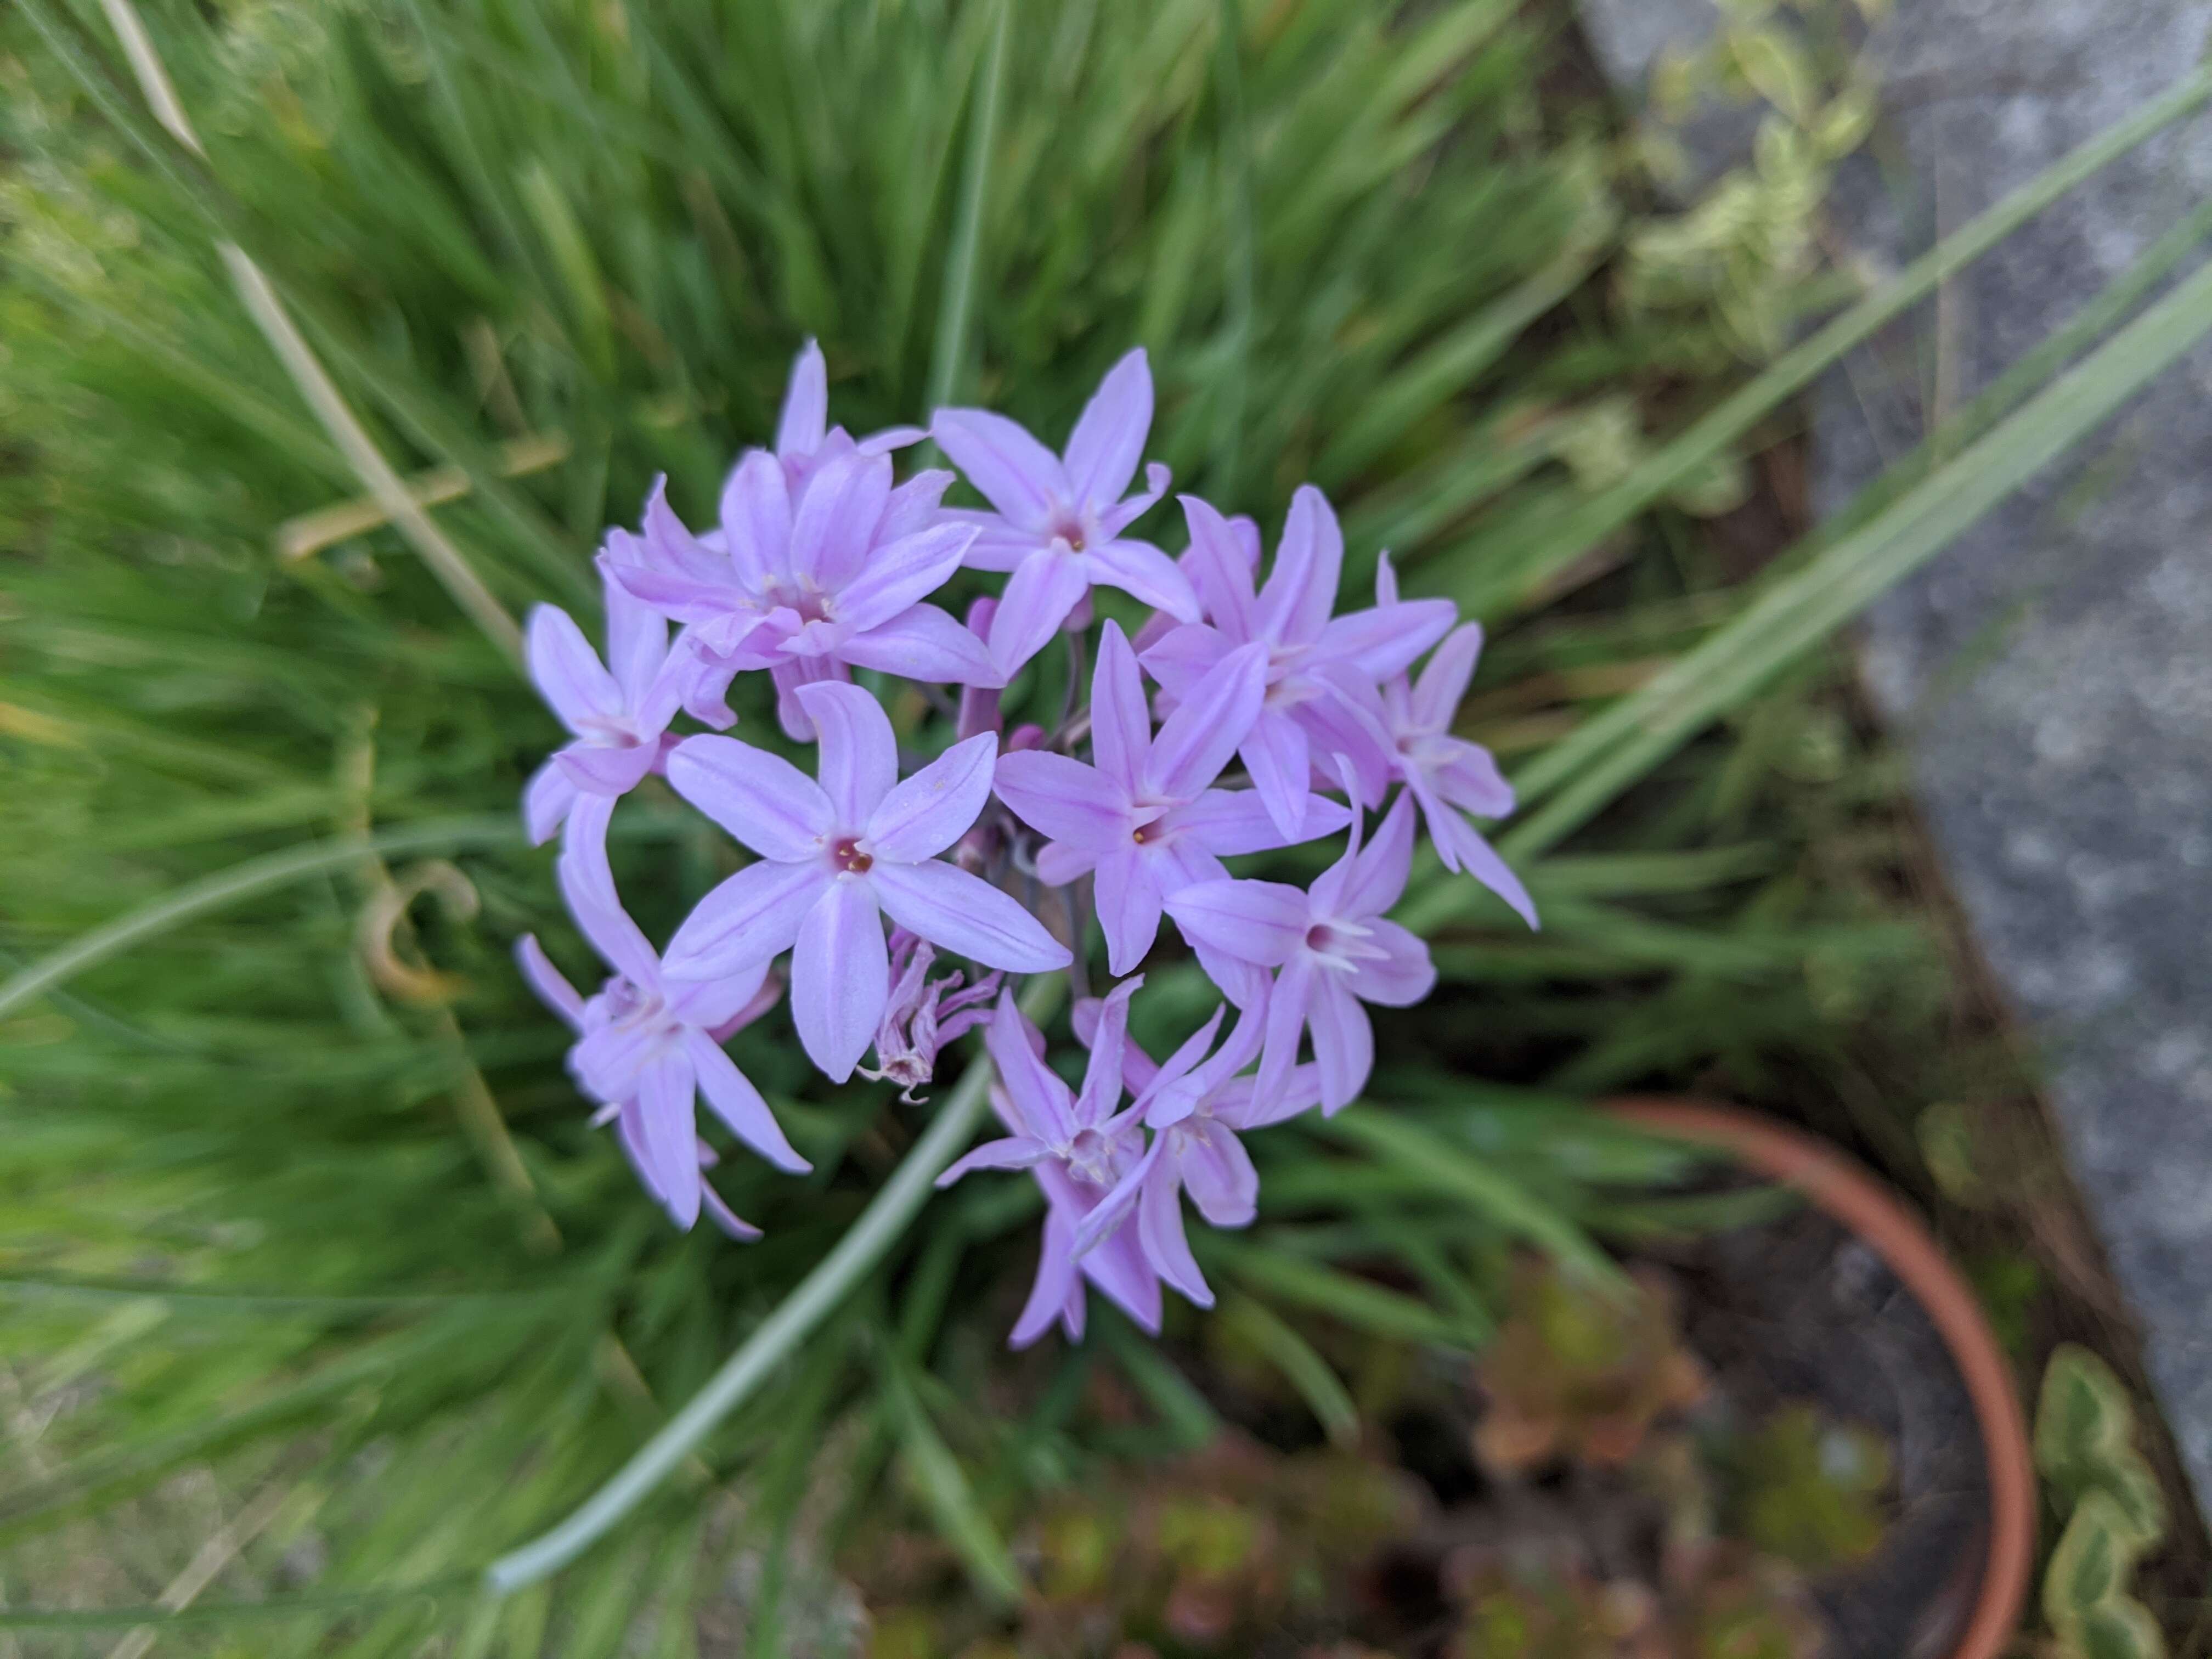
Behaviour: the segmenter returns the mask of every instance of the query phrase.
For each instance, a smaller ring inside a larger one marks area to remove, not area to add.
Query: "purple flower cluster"
[[[773,448],[747,451],[727,478],[713,529],[687,528],[655,486],[638,533],[612,530],[599,557],[609,635],[604,663],[567,614],[541,606],[528,627],[532,677],[573,738],[531,780],[524,814],[533,840],[562,836],[557,877],[571,915],[613,975],[585,1000],[526,937],[518,952],[532,986],[577,1032],[569,1068],[671,1218],[689,1228],[703,1209],[735,1237],[755,1237],[702,1178],[717,1158],[696,1129],[696,1100],[773,1165],[808,1168],[722,1043],[785,994],[800,1047],[828,1078],[882,1080],[915,1103],[945,1044],[980,1024],[995,1073],[991,1101],[1007,1132],[948,1168],[940,1185],[976,1169],[1028,1170],[1047,1199],[1042,1255],[1017,1345],[1058,1323],[1080,1335],[1087,1280],[1147,1328],[1158,1328],[1164,1283],[1200,1306],[1212,1299],[1185,1233],[1183,1195],[1211,1226],[1242,1227],[1255,1214],[1259,1178],[1240,1137],[1316,1106],[1332,1114],[1360,1094],[1373,1065],[1369,1006],[1418,1003],[1437,977],[1423,942],[1386,916],[1407,884],[1419,820],[1446,868],[1469,872],[1534,924],[1529,896],[1468,818],[1510,813],[1514,794],[1487,751],[1450,733],[1482,640],[1445,599],[1402,599],[1386,556],[1371,606],[1337,612],[1343,536],[1320,490],[1298,489],[1267,574],[1258,526],[1182,495],[1189,547],[1178,559],[1128,532],[1167,491],[1168,469],[1144,460],[1154,393],[1140,349],[1110,370],[1058,455],[1001,415],[941,409],[927,432],[989,508],[944,507],[954,473],[927,469],[895,482],[893,454],[926,434],[902,428],[858,439],[828,423],[826,364],[811,343],[799,357]],[[617,897],[605,845],[616,801],[654,774],[753,854],[654,950]],[[1224,1000],[1169,1059],[1156,1063],[1128,1035],[1129,1010],[1164,921],[1171,924]],[[1074,1012],[1090,1058],[1079,1091],[1063,1081],[1002,978],[1079,968],[1095,916],[1115,986]],[[884,702],[854,681],[854,669],[961,690],[933,757],[906,760]],[[1060,727],[1002,729],[1000,693],[1063,632],[1073,665]],[[812,777],[778,753],[726,734],[738,675],[766,672],[785,738],[815,748]],[[1232,877],[1222,861],[1342,832],[1343,854],[1309,887]],[[961,569],[1004,574],[1004,588],[955,615],[933,600]],[[1152,610],[1132,639],[1111,619],[1093,629],[1092,587],[1103,584]],[[714,732],[671,732],[680,713]],[[940,952],[972,964],[934,977]]]

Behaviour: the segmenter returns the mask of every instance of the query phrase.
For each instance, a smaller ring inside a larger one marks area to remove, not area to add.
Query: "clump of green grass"
[[[607,1544],[553,1585],[473,1602],[483,1563],[561,1516],[687,1398],[842,1233],[921,1125],[871,1089],[830,1090],[757,1032],[740,1054],[817,1172],[802,1182],[726,1165],[731,1201],[769,1233],[753,1247],[668,1233],[559,1071],[562,1034],[522,992],[505,948],[533,929],[582,961],[513,805],[553,727],[455,581],[356,500],[366,489],[234,292],[225,240],[263,270],[374,445],[403,475],[448,468],[436,531],[497,607],[589,601],[588,552],[664,470],[681,506],[706,502],[733,449],[763,434],[799,339],[823,338],[842,416],[860,428],[915,417],[955,393],[1053,428],[1132,340],[1149,346],[1161,380],[1160,453],[1194,488],[1273,511],[1309,477],[1339,497],[1361,573],[1387,542],[1416,589],[1453,593],[1499,633],[1470,716],[1520,762],[1533,813],[1512,842],[1550,924],[1531,940],[1431,869],[1408,901],[1462,997],[1387,1034],[1395,1137],[1286,1136],[1271,1153],[1263,1224],[1207,1265],[1290,1327],[1316,1315],[1459,1348],[1489,1329],[1462,1256],[1521,1237],[1575,1250],[1678,1158],[1577,1112],[1575,1097],[1816,1051],[1844,997],[1876,1014],[1919,946],[1824,885],[1788,805],[1809,783],[1849,810],[1805,650],[2212,321],[2198,281],[2014,415],[2039,376],[1969,413],[1987,438],[1752,591],[1733,591],[1668,538],[1793,386],[1942,274],[1921,267],[1753,377],[1734,372],[1718,307],[1654,331],[1615,307],[1612,261],[1640,219],[1600,112],[1547,91],[1565,11],[1470,0],[1386,11],[1334,0],[1260,4],[485,0],[153,8],[147,24],[206,153],[163,133],[93,9],[27,0],[0,27],[0,547],[5,547],[0,945],[19,966],[131,915],[137,937],[0,994],[9,1133],[0,1139],[0,1346],[22,1406],[0,1511],[9,1601],[150,1602],[199,1546],[179,1472],[211,1468],[234,1504],[274,1495],[204,1591],[262,1651],[688,1651],[738,1559],[754,1650],[782,1650],[810,1492],[869,1502],[892,1462],[991,1595],[1012,1593],[994,1516],[1081,1462],[1058,1417],[1103,1352],[1164,1419],[1201,1432],[1204,1403],[1159,1358],[1105,1336],[1023,1422],[998,1422],[945,1377],[978,1375],[1027,1200],[1016,1189],[945,1199]],[[647,927],[663,930],[722,870],[711,834],[647,812],[617,854]],[[2064,175],[1960,234],[1983,246]]]

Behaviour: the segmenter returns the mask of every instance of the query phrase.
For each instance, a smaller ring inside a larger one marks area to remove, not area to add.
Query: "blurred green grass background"
[[[1519,846],[1545,932],[1427,868],[1413,898],[1449,988],[1388,1030],[1375,1096],[1491,1179],[1486,1206],[1419,1154],[1294,1130],[1268,1147],[1262,1224],[1212,1267],[1280,1313],[1465,1348],[1489,1328],[1479,1262],[1511,1240],[1656,1224],[1632,1189],[1679,1170],[1675,1155],[1593,1123],[1576,1102],[1633,1085],[1853,1098],[1874,1135],[1903,1132],[1866,1060],[1869,1030],[1910,1048],[1944,1029],[1949,969],[1900,890],[1893,784],[1814,641],[1940,532],[1910,489],[1941,461],[1959,501],[2004,483],[2154,366],[2140,345],[2078,395],[2012,411],[2093,335],[2052,352],[1894,476],[1838,532],[1761,572],[1802,525],[1785,397],[1836,345],[1759,372],[1795,316],[1840,295],[1807,252],[1826,172],[1862,130],[1848,91],[1780,111],[1757,163],[1682,215],[1659,207],[1631,141],[1578,64],[1565,4],[887,0],[235,0],[143,9],[204,157],[151,120],[100,4],[27,0],[0,23],[0,968],[16,968],[250,859],[319,847],[309,873],[149,934],[0,1023],[0,1354],[13,1421],[0,1503],[0,1584],[10,1603],[131,1608],[161,1594],[224,1518],[206,1601],[289,1601],[162,1632],[182,1651],[690,1653],[740,1562],[748,1651],[784,1651],[832,1543],[808,1495],[907,1492],[993,1583],[995,1518],[1082,1466],[1063,1414],[1093,1344],[1033,1419],[998,1422],[978,1402],[1024,1252],[1022,1193],[955,1195],[661,1497],[557,1585],[478,1604],[472,1573],[601,1480],[834,1241],[913,1131],[872,1090],[827,1091],[759,1028],[737,1044],[817,1173],[797,1182],[729,1162],[722,1185],[764,1243],[669,1234],[559,1070],[563,1035],[520,987],[506,950],[532,929],[584,964],[513,804],[556,728],[502,654],[363,491],[236,296],[216,247],[227,239],[264,270],[374,444],[403,475],[446,469],[435,522],[469,573],[510,613],[546,598],[589,614],[588,554],[664,470],[680,509],[701,509],[735,448],[767,433],[793,351],[818,335],[848,426],[915,419],[956,394],[1056,431],[1130,342],[1148,346],[1161,386],[1155,448],[1183,485],[1273,519],[1302,479],[1338,498],[1361,585],[1388,544],[1413,590],[1452,594],[1494,634],[1467,721],[1553,805]],[[618,851],[625,893],[658,933],[726,868],[710,830],[647,810]],[[1188,1382],[1108,1340],[1164,1421],[1191,1427]]]

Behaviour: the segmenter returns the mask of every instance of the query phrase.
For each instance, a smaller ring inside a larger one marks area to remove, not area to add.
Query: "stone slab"
[[[2145,1328],[2147,1361],[2200,1497],[2212,1496],[2212,349],[2189,354],[2080,451],[2017,495],[1869,614],[1863,651],[1869,686],[1907,744],[1924,813],[1981,945],[2043,1054],[2055,1112],[2115,1271]],[[1834,218],[1848,242],[1893,266],[2191,71],[2212,40],[2212,0],[1904,0],[1868,42],[1883,71],[1885,166],[1854,168],[1839,186]],[[2212,119],[2201,115],[2159,136],[1981,260],[1903,332],[1823,382],[1814,401],[1814,506],[1829,513],[1922,434],[1931,402],[1968,398],[2126,268],[2153,239],[2212,192]],[[1608,74],[1633,88],[1666,42],[1700,40],[1717,15],[1711,0],[1581,0],[1588,35]]]

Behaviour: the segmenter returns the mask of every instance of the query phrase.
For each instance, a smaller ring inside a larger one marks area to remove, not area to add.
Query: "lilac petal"
[[[1296,490],[1268,580],[1261,592],[1255,613],[1256,632],[1279,643],[1310,643],[1318,638],[1334,606],[1341,568],[1343,538],[1334,512],[1322,492],[1309,483]]]
[[[646,702],[666,659],[668,646],[667,621],[657,610],[632,595],[606,569],[611,562],[604,554],[599,561],[608,633],[607,665],[628,708],[635,714]],[[642,552],[640,538],[617,529],[609,532],[610,545],[618,543]]]
[[[1348,980],[1352,991],[1364,1001],[1388,1006],[1411,1006],[1425,1000],[1434,988],[1437,976],[1426,945],[1401,925],[1377,917],[1364,924],[1371,931],[1368,943],[1387,953],[1381,958],[1367,958],[1358,961]]]
[[[1097,516],[1101,536],[1096,539],[1105,541],[1120,540],[1121,532],[1149,511],[1166,491],[1173,479],[1171,471],[1164,464],[1147,463],[1144,489],[1109,507],[1101,507]]]
[[[937,410],[932,421],[932,435],[961,472],[1008,520],[1023,529],[1042,528],[1073,494],[1060,461],[1013,420],[975,408]]]
[[[553,711],[572,732],[582,736],[598,721],[620,721],[627,708],[620,689],[571,617],[556,606],[541,604],[532,608],[527,623],[526,652],[530,678]]]
[[[1073,501],[1102,507],[1121,495],[1135,473],[1152,422],[1154,404],[1152,383],[1145,349],[1137,347],[1122,356],[1106,374],[1079,418],[1066,446],[1065,471]]]
[[[889,458],[854,453],[830,461],[811,476],[795,508],[790,539],[790,567],[793,576],[831,593],[841,590],[862,571],[890,495],[892,466]]]
[[[1229,523],[1212,506],[1195,495],[1180,496],[1189,531],[1190,544],[1183,566],[1207,619],[1232,642],[1243,643],[1255,637],[1255,599],[1250,567]]]
[[[1066,1084],[1046,1066],[1034,1026],[1018,1007],[1011,993],[1002,993],[986,1032],[986,1049],[1015,1121],[1008,1126],[1054,1147],[1067,1147],[1075,1134],[1072,1096]]]
[[[939,758],[891,788],[866,822],[866,840],[876,860],[904,864],[930,858],[948,847],[973,824],[991,796],[998,738],[988,732],[957,744]]]
[[[1453,738],[1432,738],[1419,740],[1419,758],[1426,764],[1438,793],[1459,807],[1481,817],[1498,818],[1512,813],[1516,795],[1490,751],[1481,745]]]
[[[1312,766],[1306,732],[1282,710],[1263,708],[1238,751],[1264,806],[1286,846],[1305,839],[1304,817]]]
[[[1174,1164],[1164,1160],[1153,1169],[1139,1199],[1138,1228],[1139,1243],[1148,1264],[1161,1278],[1199,1307],[1212,1307],[1214,1298],[1190,1250],[1182,1212],[1179,1180]]]
[[[707,1032],[695,1029],[685,1035],[685,1051],[695,1070],[697,1085],[711,1109],[733,1134],[769,1162],[789,1173],[805,1174],[812,1166],[793,1148],[761,1094]]]
[[[1054,536],[1045,530],[1026,529],[1015,525],[995,511],[945,507],[938,515],[942,521],[975,527],[977,536],[963,559],[966,568],[1005,574],[1012,572],[1034,554],[1050,546]]]
[[[981,878],[941,860],[908,864],[878,864],[868,878],[892,921],[935,944],[985,965],[1019,974],[1064,969],[1073,957],[1018,902]]]
[[[1188,939],[1257,966],[1270,967],[1286,963],[1304,943],[1310,921],[1307,895],[1293,886],[1267,881],[1227,879],[1198,883],[1183,888],[1166,900],[1165,908]]]
[[[1214,669],[1237,646],[1218,629],[1203,623],[1175,627],[1139,655],[1143,666],[1167,692],[1178,698],[1185,696],[1204,675]]]
[[[573,744],[556,752],[553,758],[580,792],[610,797],[620,796],[636,786],[651,771],[659,751],[657,744],[627,744],[618,746],[605,747],[580,744]]]
[[[1258,1173],[1237,1136],[1218,1122],[1198,1118],[1178,1131],[1181,1173],[1183,1185],[1204,1218],[1215,1227],[1238,1228],[1249,1225],[1256,1214]]]
[[[1356,670],[1324,668],[1313,677],[1324,693],[1297,705],[1291,714],[1306,730],[1318,772],[1328,778],[1325,788],[1343,787],[1334,763],[1339,757],[1350,761],[1354,768],[1357,798],[1364,806],[1379,807],[1394,774],[1396,751],[1381,725],[1379,706],[1370,686],[1356,690],[1346,678]]]
[[[604,797],[580,798],[569,815],[556,871],[557,882],[578,927],[608,963],[642,988],[658,985],[660,960],[620,902],[605,854],[605,837],[614,803]]]
[[[1125,1227],[1080,1259],[1079,1265],[1084,1275],[1146,1333],[1157,1334],[1160,1327],[1162,1300],[1159,1279],[1145,1255],[1134,1229]]]
[[[1009,1337],[1009,1346],[1018,1349],[1031,1346],[1056,1320],[1067,1319],[1070,1340],[1080,1339],[1082,1290],[1072,1247],[1073,1224],[1056,1210],[1050,1210],[1046,1218],[1038,1268],[1031,1292]]]
[[[1155,869],[1156,860],[1132,845],[1101,857],[1095,869],[1095,904],[1109,947],[1109,970],[1117,975],[1131,973],[1150,951],[1156,939],[1164,902]]]
[[[1091,548],[1082,556],[1090,581],[1117,588],[1188,624],[1200,621],[1200,604],[1188,578],[1167,555],[1149,543],[1129,539],[1115,539]]]
[[[726,479],[720,502],[720,519],[729,564],[738,582],[750,592],[760,592],[775,578],[789,576],[793,507],[786,472],[774,456],[756,448],[742,457]]]
[[[1363,1006],[1339,975],[1330,972],[1316,973],[1307,1013],[1322,1083],[1322,1105],[1325,1115],[1332,1115],[1359,1095],[1371,1071],[1373,1058],[1372,1027]]]
[[[1147,769],[1152,792],[1172,799],[1192,799],[1210,785],[1240,745],[1258,717],[1266,692],[1267,647],[1256,642],[1235,649],[1194,685],[1162,726],[1154,740]]]
[[[1301,951],[1285,964],[1268,994],[1266,1031],[1261,1066],[1254,1086],[1254,1097],[1265,1103],[1282,1097],[1296,1061],[1301,1035],[1306,1024],[1317,975],[1311,955]]]
[[[981,1170],[1018,1170],[1031,1168],[1053,1154],[1043,1143],[1026,1137],[1011,1136],[981,1144],[950,1165],[936,1177],[935,1186],[941,1189],[951,1186],[967,1174]]]
[[[890,544],[941,523],[951,521],[953,516],[940,510],[941,496],[957,476],[947,469],[939,468],[923,470],[892,490],[876,532],[878,545]]]
[[[640,1073],[637,1121],[641,1156],[651,1172],[652,1182],[677,1224],[686,1231],[696,1222],[702,1200],[694,1116],[695,1076],[689,1059],[679,1051],[672,1051],[651,1061]]]
[[[1129,848],[1133,830],[1158,816],[1158,809],[1133,809],[1127,791],[1101,771],[1066,757],[1041,750],[1020,750],[1001,755],[995,764],[994,789],[1000,799],[1028,826],[1054,841],[1102,854]]]
[[[1127,1034],[1127,1009],[1130,1000],[1143,983],[1142,975],[1135,975],[1115,986],[1100,1005],[1097,1028],[1075,1110],[1079,1124],[1097,1128],[1113,1116],[1123,1094],[1122,1064]]]
[[[1450,631],[1423,668],[1413,690],[1410,711],[1416,725],[1424,731],[1448,732],[1455,714],[1469,685],[1484,643],[1484,631],[1480,623],[1470,623]]]
[[[1146,1089],[1158,1075],[1160,1068],[1133,1039],[1127,1036],[1124,1025],[1122,1044],[1122,1070],[1133,1090]],[[1095,1047],[1097,1031],[1102,1022],[1103,1002],[1097,998],[1087,998],[1078,1001],[1072,1011],[1072,1024],[1079,1040],[1087,1048]]]
[[[817,343],[810,337],[794,361],[781,412],[775,445],[779,455],[799,456],[810,454],[823,445],[827,420],[826,362]]]
[[[908,425],[883,428],[858,441],[857,447],[860,453],[866,455],[886,454],[911,447],[926,440],[929,434],[926,428]]]
[[[1250,1131],[1287,1121],[1320,1104],[1321,1084],[1317,1066],[1306,1064],[1292,1066],[1276,1092],[1262,1099],[1257,1093],[1257,1078],[1237,1079],[1224,1086],[1215,1097],[1212,1109],[1217,1118],[1236,1131]]]
[[[738,872],[705,895],[677,931],[662,961],[665,971],[671,978],[699,979],[733,975],[770,960],[793,944],[802,922],[835,878],[823,863],[784,864],[764,860]]]
[[[1450,629],[1458,612],[1449,599],[1422,599],[1352,612],[1331,619],[1322,629],[1313,648],[1316,658],[1348,664],[1371,679],[1387,678],[1401,673]]]
[[[559,764],[556,758],[550,757],[532,776],[524,793],[523,813],[526,831],[532,845],[542,845],[556,833],[578,796],[577,787],[571,774]]]
[[[1424,794],[1424,804],[1431,836],[1443,861],[1452,870],[1463,870],[1507,902],[1533,930],[1540,927],[1534,902],[1524,884],[1487,841],[1459,812]]]
[[[670,1014],[683,1023],[709,1031],[718,1042],[766,1012],[781,995],[781,983],[769,980],[765,962],[733,975],[700,980],[671,980],[663,988]]]
[[[667,772],[672,788],[744,845],[764,858],[790,864],[820,854],[836,824],[832,802],[822,788],[785,759],[743,741],[721,736],[702,735],[686,738],[669,758]]]
[[[834,1082],[844,1083],[872,1043],[888,995],[889,973],[887,949],[872,884],[865,878],[842,875],[831,880],[799,928],[793,951],[791,1004],[793,1023],[804,1048],[817,1066]]]
[[[1408,880],[1414,836],[1414,802],[1409,792],[1401,792],[1366,847],[1361,851],[1336,899],[1335,914],[1358,919],[1382,915],[1398,901]]]
[[[711,1185],[702,1181],[702,1208],[726,1236],[738,1242],[753,1242],[763,1237],[761,1230],[738,1217],[719,1195]]]
[[[815,743],[818,732],[798,694],[803,687],[827,681],[849,682],[849,675],[841,664],[825,657],[804,657],[775,661],[771,667],[772,678],[777,693],[777,713],[780,727],[795,742]]]
[[[1089,576],[1081,558],[1056,545],[1030,556],[1012,574],[993,619],[989,644],[994,662],[1008,678],[1048,642],[1073,609],[1089,593]]]
[[[1196,799],[1174,810],[1163,822],[1163,829],[1178,831],[1215,855],[1224,857],[1275,849],[1296,842],[1286,840],[1256,790],[1207,790]],[[1297,840],[1310,841],[1337,832],[1349,822],[1349,809],[1327,798],[1310,793],[1304,796],[1303,830]]]
[[[866,565],[845,584],[837,601],[837,617],[856,632],[863,632],[888,622],[944,585],[957,568],[975,532],[971,528],[957,525],[939,525],[878,547],[867,556]]]
[[[628,592],[666,617],[692,627],[710,627],[717,647],[727,651],[745,641],[763,619],[748,591],[733,584],[726,568],[707,580],[669,567],[664,561],[649,563],[609,563],[607,574]]]
[[[573,1029],[580,1028],[584,1000],[547,957],[534,935],[525,934],[517,940],[514,949],[518,968],[536,995]]]
[[[1243,1011],[1268,1006],[1270,976],[1267,969],[1221,951],[1210,945],[1194,940],[1191,946],[1203,973],[1231,1004]]]
[[[1225,1005],[1218,1006],[1206,1022],[1174,1052],[1164,1064],[1154,1066],[1146,1061],[1147,1077],[1133,1073],[1145,1122],[1156,1131],[1188,1119],[1208,1091],[1212,1062],[1200,1066],[1228,1010]],[[1252,1057],[1248,1054],[1237,1062],[1239,1067]],[[1249,1017],[1240,1018],[1240,1026],[1251,1024]],[[1129,1052],[1142,1054],[1131,1043]]]
[[[850,638],[836,647],[837,656],[850,664],[918,681],[990,688],[1003,686],[1006,677],[998,669],[983,641],[938,606],[920,603],[867,631]]]
[[[1095,850],[1051,841],[1040,848],[1035,860],[1039,880],[1048,886],[1059,887],[1091,872],[1101,854]]]
[[[1133,799],[1143,785],[1142,774],[1152,733],[1138,660],[1117,623],[1109,618],[1103,625],[1091,690],[1091,738],[1097,769],[1124,793],[1125,799]]]
[[[795,695],[819,734],[818,780],[828,796],[839,829],[855,832],[866,823],[897,780],[896,739],[888,717],[875,697],[855,685],[836,682],[823,682],[798,687]]]

